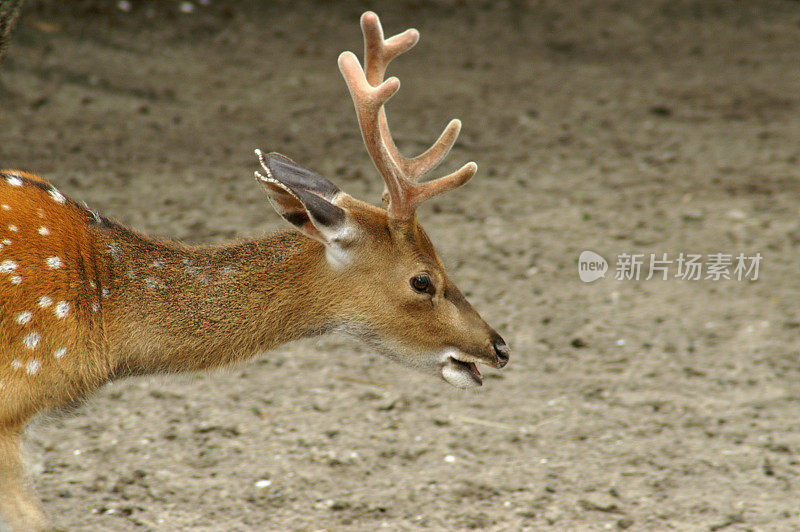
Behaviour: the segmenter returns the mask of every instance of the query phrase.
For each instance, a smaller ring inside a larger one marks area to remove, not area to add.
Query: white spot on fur
[[[18,285],[22,283],[22,277],[19,275],[14,275],[10,278],[10,282],[13,284]]]
[[[122,249],[119,244],[113,243],[106,248],[105,253],[111,256],[114,261],[120,261],[123,255]]]
[[[199,272],[198,268],[195,267],[190,259],[185,258],[181,260],[183,261],[182,262],[185,266],[185,271],[187,275],[194,276],[198,274]]]
[[[82,204],[85,209],[89,213],[92,218],[92,221],[97,224],[101,223],[103,221],[102,220],[99,214],[89,207],[89,205],[84,201],[83,200]]]
[[[66,355],[67,351],[67,347],[62,347],[53,351],[53,356],[57,359],[59,359]]]
[[[233,266],[227,265],[220,268],[219,273],[222,275],[227,275],[231,274],[235,272],[235,268]]]
[[[28,349],[32,350],[36,348],[41,340],[41,336],[38,332],[34,331],[26,335],[22,340],[23,345]]]
[[[69,302],[65,301],[59,301],[56,306],[54,310],[55,315],[59,318],[63,318],[67,316],[68,312],[69,312],[70,306]]]
[[[22,362],[18,359],[14,359],[11,363],[11,365],[12,369],[17,370],[21,368],[22,366]]]
[[[58,256],[51,256],[46,259],[47,264],[49,268],[54,269],[59,269],[63,264],[61,260]]]
[[[8,229],[13,232],[16,232],[20,229],[16,226],[17,225],[12,224],[8,225]]]
[[[4,260],[0,265],[0,273],[11,273],[17,269],[18,265],[15,261],[11,260]]]
[[[153,277],[148,277],[143,280],[148,289],[155,289],[160,288],[163,286],[160,280],[160,279]]]
[[[5,245],[9,245],[13,242],[11,240],[6,238],[7,239],[3,239],[2,243]]]
[[[6,180],[10,185],[18,187],[22,186],[23,182],[21,178],[17,176],[10,174],[6,176]]]
[[[153,261],[151,266],[157,269],[163,269],[165,265],[164,261],[160,259],[153,260]]]
[[[40,218],[44,218],[45,216],[44,210],[40,208],[38,210],[37,208],[37,213],[39,217]]]
[[[48,192],[52,199],[58,203],[64,203],[65,201],[65,197],[55,188],[51,188]]]
[[[10,206],[6,204],[2,204],[2,209],[5,210],[10,210]]]
[[[41,366],[40,362],[36,359],[32,359],[34,360],[29,361],[26,366],[26,371],[29,375],[33,375],[37,373]]]
[[[48,307],[52,304],[52,300],[50,297],[46,296],[41,296],[39,299],[38,304],[40,308],[44,308]]]
[[[30,322],[32,317],[32,313],[29,311],[24,311],[17,314],[15,319],[18,324],[22,325],[26,324]]]
[[[92,303],[92,310],[93,312],[97,312],[100,310],[100,306],[97,302],[93,302],[95,303]]]
[[[106,288],[102,288],[101,293],[102,293],[102,297],[108,297],[109,295],[109,290]]]
[[[132,269],[128,269],[127,272],[127,276],[129,279],[133,279],[137,278],[137,276],[136,272]]]
[[[96,289],[96,283],[93,281],[89,281],[89,284],[92,289]]]
[[[43,226],[39,228],[38,231],[41,236],[48,236],[50,233],[49,229],[46,227]]]

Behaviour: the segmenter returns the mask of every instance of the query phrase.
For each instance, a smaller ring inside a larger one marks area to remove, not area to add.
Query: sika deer
[[[508,348],[500,336],[482,320],[447,275],[427,235],[416,221],[415,210],[423,200],[465,183],[478,169],[473,162],[445,177],[422,184],[416,181],[441,161],[455,141],[461,123],[454,119],[431,149],[415,159],[402,158],[391,138],[383,105],[400,88],[397,78],[382,80],[388,61],[415,45],[419,35],[414,29],[384,41],[378,17],[369,11],[361,19],[366,45],[366,76],[352,52],[340,55],[339,64],[352,96],[367,149],[386,184],[385,210],[355,199],[324,178],[278,154],[257,153],[264,173],[255,172],[275,210],[296,229],[253,241],[215,246],[192,246],[149,238],[83,207],[37,176],[8,170],[0,175],[0,472],[0,516],[14,530],[46,529],[47,523],[32,492],[25,486],[19,448],[23,430],[32,415],[79,401],[111,380],[137,375],[198,371],[247,359],[277,345],[303,337],[337,331],[357,337],[398,362],[438,375],[455,387],[470,387],[482,384],[476,362],[502,368],[508,362]]]

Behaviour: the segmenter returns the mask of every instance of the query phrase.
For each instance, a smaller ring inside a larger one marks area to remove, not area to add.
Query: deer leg
[[[0,532],[35,531],[52,530],[43,512],[37,496],[29,485],[25,475],[22,457],[22,428],[12,429],[0,428]]]

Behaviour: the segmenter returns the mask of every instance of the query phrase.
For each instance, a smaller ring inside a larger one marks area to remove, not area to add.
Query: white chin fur
[[[462,364],[454,361],[459,360],[463,360],[464,356],[460,351],[454,348],[450,348],[445,350],[438,355],[440,366],[441,375],[444,380],[451,385],[458,388],[472,388],[481,386],[482,382],[480,378],[475,378],[470,370]]]
[[[441,372],[442,378],[449,384],[458,388],[472,388],[480,386],[474,379],[474,378],[467,373],[464,369],[455,366],[451,363],[446,363],[442,367]]]
[[[334,329],[335,331],[364,341],[388,358],[407,367],[411,367],[428,374],[440,374],[443,380],[454,387],[463,389],[481,387],[481,382],[476,380],[468,369],[456,364],[452,359],[460,359],[464,357],[457,349],[451,348],[419,358],[414,360],[402,355],[402,351],[389,340],[379,338],[366,328],[352,322],[338,324]]]

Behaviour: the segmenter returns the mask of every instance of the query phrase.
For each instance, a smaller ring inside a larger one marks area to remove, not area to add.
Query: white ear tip
[[[266,157],[263,152],[259,149],[255,149],[254,151],[258,158],[261,166],[267,174],[270,178],[271,177],[271,173],[267,165],[266,161],[267,161]]]
[[[254,175],[256,179],[261,181],[265,181],[265,177],[262,175],[257,171],[256,172],[255,170]]]

